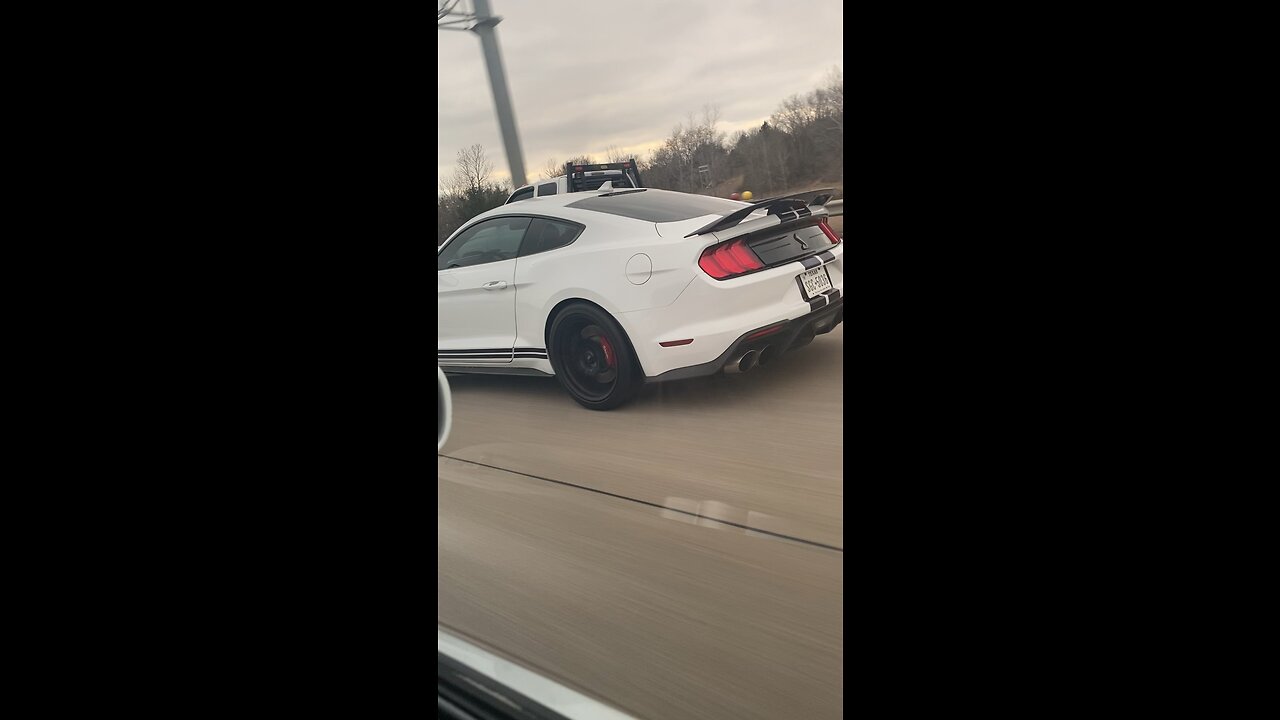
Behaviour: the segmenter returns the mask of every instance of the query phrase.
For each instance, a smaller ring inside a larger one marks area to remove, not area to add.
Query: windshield
[[[779,24],[776,4],[639,3],[441,1],[441,23],[454,22],[469,32],[438,32],[438,245],[437,299],[437,361],[450,390],[448,436],[438,448],[438,652],[452,702],[463,702],[469,688],[492,699],[502,685],[562,716],[643,718],[841,718],[844,713],[844,342],[853,258],[843,224],[843,8],[838,0],[806,3],[802,21]],[[612,189],[533,194],[576,165],[634,163]],[[794,195],[801,199],[745,218],[716,221],[761,201]],[[620,33],[639,39],[644,62],[616,63]],[[473,219],[509,201],[500,218]]]

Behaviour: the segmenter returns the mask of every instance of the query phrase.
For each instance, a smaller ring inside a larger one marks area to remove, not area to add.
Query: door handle
[[[501,290],[506,288],[508,284],[504,281],[493,281],[483,284],[481,287],[486,290]]]

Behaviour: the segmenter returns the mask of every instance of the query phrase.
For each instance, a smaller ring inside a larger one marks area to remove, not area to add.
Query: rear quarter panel
[[[595,303],[607,311],[629,331],[624,313],[671,305],[695,277],[696,259],[702,245],[692,239],[659,236],[654,224],[590,211],[576,211],[567,208],[557,215],[586,225],[586,229],[570,246],[520,258],[516,270],[516,305],[517,347],[545,347],[549,314],[565,300],[582,299]],[[651,266],[647,279],[643,274],[628,276],[628,263],[641,267]]]

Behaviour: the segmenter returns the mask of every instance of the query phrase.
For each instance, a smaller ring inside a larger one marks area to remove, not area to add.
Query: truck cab
[[[523,186],[515,191],[504,204],[508,204],[536,197],[594,190],[607,181],[612,181],[613,188],[637,188],[644,187],[641,181],[638,166],[635,160],[631,160],[615,163],[585,164],[567,163],[564,175]]]

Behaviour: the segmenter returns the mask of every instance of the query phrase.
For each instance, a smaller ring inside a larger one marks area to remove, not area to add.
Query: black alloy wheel
[[[615,408],[634,397],[643,383],[643,376],[630,345],[616,321],[597,307],[582,302],[565,307],[556,317],[550,331],[550,360],[557,377],[568,392],[580,404],[592,410],[606,410]]]

